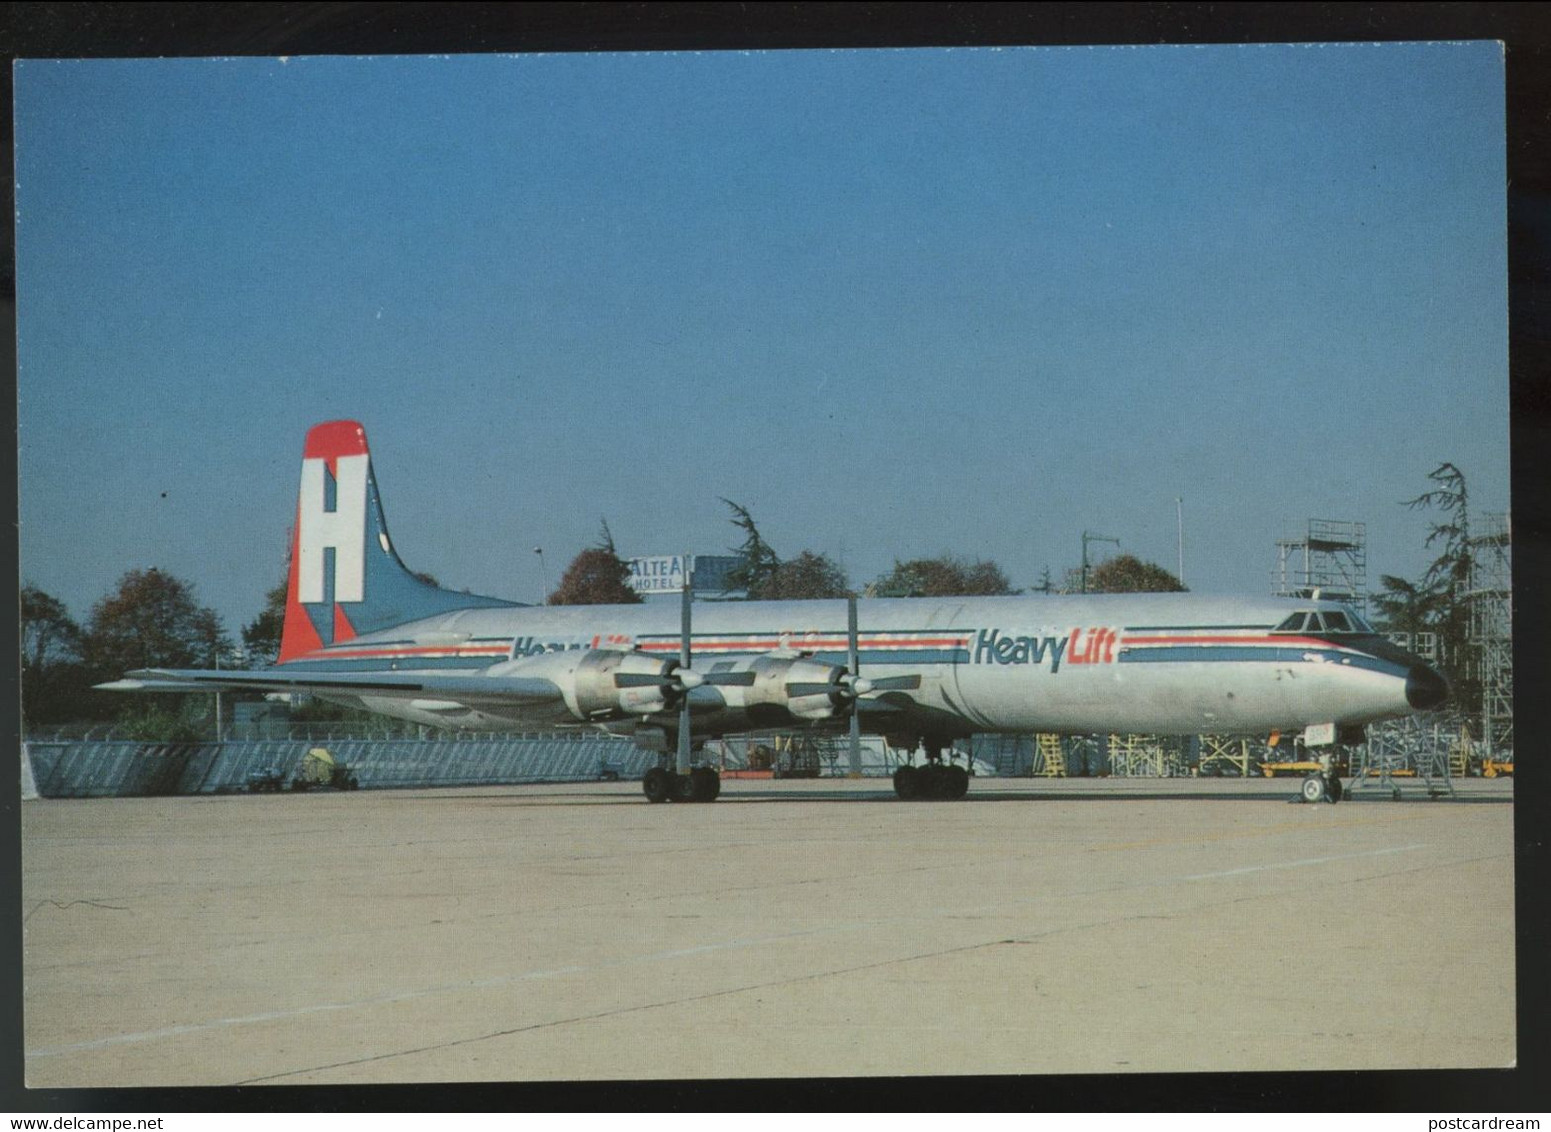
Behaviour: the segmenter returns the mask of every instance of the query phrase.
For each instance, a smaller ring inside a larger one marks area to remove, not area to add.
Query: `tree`
[[[285,579],[266,593],[264,609],[240,631],[250,668],[274,665],[279,658],[288,592],[288,583]]]
[[[33,585],[27,584],[20,591],[20,613],[22,633],[22,661],[24,674],[29,671],[39,672],[49,667],[79,658],[81,631],[62,602]]]
[[[1467,485],[1463,474],[1453,463],[1443,462],[1427,476],[1437,486],[1404,503],[1409,509],[1438,510],[1442,518],[1430,527],[1425,546],[1439,548],[1439,556],[1431,563],[1417,590],[1434,594],[1429,627],[1438,634],[1438,663],[1450,681],[1458,702],[1477,702],[1480,687],[1470,667],[1470,581],[1474,562],[1469,534]]]
[[[780,564],[770,575],[749,597],[756,600],[790,600],[840,598],[849,596],[851,592],[845,573],[827,556],[806,550],[795,558]]]
[[[728,573],[726,585],[732,589],[742,589],[751,598],[761,593],[781,564],[781,560],[763,539],[749,511],[743,506],[723,497],[722,501],[734,512],[733,524],[745,532],[744,543],[733,551],[741,558],[740,564]]]
[[[641,597],[626,584],[630,574],[629,566],[617,553],[612,536],[605,520],[602,525],[600,544],[580,551],[563,573],[559,586],[546,600],[549,605],[639,604]]]
[[[1373,604],[1386,631],[1414,634],[1434,631],[1440,606],[1441,590],[1437,584],[1413,583],[1396,576],[1382,574],[1381,581],[1384,592],[1374,595]]]
[[[1174,575],[1155,563],[1143,561],[1132,555],[1118,555],[1088,569],[1088,592],[1095,593],[1184,592],[1186,588]]]
[[[918,559],[903,563],[896,560],[893,570],[877,580],[872,590],[880,597],[995,596],[1015,594],[999,566],[987,559],[967,562],[948,555],[933,559]]]
[[[30,727],[46,722],[63,722],[70,717],[88,684],[81,660],[81,631],[62,602],[29,583],[20,591],[21,648],[21,686],[23,717]]]
[[[1473,561],[1468,529],[1468,491],[1463,473],[1451,463],[1444,462],[1427,476],[1438,486],[1404,503],[1410,509],[1437,509],[1443,517],[1430,527],[1425,546],[1440,548],[1439,556],[1431,563],[1423,579],[1423,585],[1436,588],[1439,595],[1434,621],[1443,651],[1442,661],[1452,677],[1463,676],[1469,628],[1468,594]]]
[[[116,591],[94,605],[83,640],[83,654],[94,677],[113,680],[133,669],[152,667],[207,667],[230,662],[231,643],[214,611],[198,604],[192,585],[154,567],[146,571],[132,570],[121,578]]]

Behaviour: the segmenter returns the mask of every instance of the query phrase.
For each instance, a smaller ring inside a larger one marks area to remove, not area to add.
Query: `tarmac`
[[[715,805],[646,804],[636,783],[23,802],[25,1069],[29,1087],[592,1080],[1504,1067],[1515,1064],[1513,781],[1462,780],[1452,800],[1367,790],[1338,805],[1294,803],[1298,780],[977,779],[962,803],[899,803],[885,780],[729,781]]]

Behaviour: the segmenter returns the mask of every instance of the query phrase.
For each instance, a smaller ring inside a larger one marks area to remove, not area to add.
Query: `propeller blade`
[[[692,603],[692,579],[688,566],[688,559],[686,555],[684,584],[681,593],[681,639],[680,662],[681,668],[687,669],[691,667]]]
[[[692,667],[691,660],[693,580],[690,557],[686,554],[683,561],[684,571],[681,606],[681,634],[680,677],[689,675]],[[690,774],[692,753],[691,718],[689,699],[687,693],[680,703],[676,758],[676,772],[680,775]]]
[[[849,594],[847,600],[848,628],[847,633],[848,655],[848,672],[854,679],[859,673],[859,643],[857,601],[855,594]]]
[[[922,681],[919,674],[901,676],[876,678],[865,681],[871,685],[871,691],[918,690]]]
[[[854,593],[848,595],[847,611],[848,621],[847,639],[848,650],[849,690],[853,703],[849,716],[849,777],[861,778],[861,741],[860,714],[855,699],[877,687],[874,682],[862,679],[859,675],[859,640],[857,599]]]
[[[689,774],[692,751],[690,708],[687,697],[680,706],[676,758],[676,770],[679,775]]]
[[[665,687],[673,685],[675,681],[674,676],[643,673],[615,673],[614,682],[616,688],[648,687],[652,686]]]
[[[716,686],[752,686],[755,681],[755,673],[751,671],[739,671],[735,672],[707,673],[702,677],[705,684]]]
[[[860,716],[858,711],[852,709],[850,713],[849,726],[849,764],[848,768],[849,776],[856,778],[861,777],[861,735]]]
[[[835,694],[834,693],[848,694],[848,689],[844,685],[833,683],[824,683],[792,682],[786,684],[785,688],[788,695],[794,697]]]

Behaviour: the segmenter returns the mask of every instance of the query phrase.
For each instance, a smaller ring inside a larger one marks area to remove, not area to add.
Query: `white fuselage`
[[[863,711],[864,725],[871,731],[1008,732],[1262,733],[1319,724],[1356,725],[1408,713],[1407,680],[1421,662],[1370,633],[1306,634],[1272,631],[1296,610],[1341,610],[1335,603],[1295,599],[1223,598],[1189,594],[868,599],[859,603],[859,669],[867,679],[916,673],[921,683],[893,713]],[[617,648],[676,658],[680,649],[680,607],[674,601],[638,605],[473,609],[450,612],[324,648],[282,666],[287,671],[385,671],[519,676],[558,663],[552,654]],[[691,666],[702,673],[781,650],[794,650],[835,666],[847,664],[846,603],[839,601],[694,603]],[[443,727],[508,728],[586,722],[553,705],[467,704],[386,696],[329,694],[328,698]],[[708,736],[742,729],[741,688],[695,689],[694,731]]]

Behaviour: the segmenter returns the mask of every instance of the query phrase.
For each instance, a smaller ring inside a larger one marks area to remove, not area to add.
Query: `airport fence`
[[[653,757],[629,741],[596,735],[533,737],[459,738],[440,740],[337,739],[321,743],[309,740],[276,740],[179,743],[85,740],[27,741],[22,750],[40,797],[62,798],[230,793],[247,790],[253,782],[264,778],[290,784],[311,750],[320,746],[365,789],[516,784],[538,782],[593,781],[604,777],[639,778]]]

